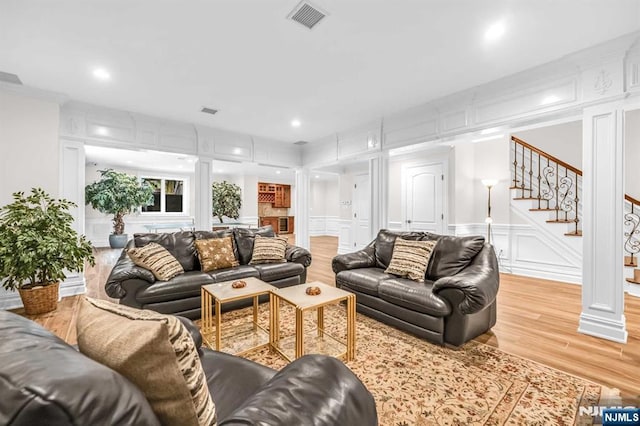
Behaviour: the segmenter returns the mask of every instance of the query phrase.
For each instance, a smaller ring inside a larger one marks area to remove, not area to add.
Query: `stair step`
[[[525,186],[525,188],[513,186],[512,186],[508,189],[523,190],[528,191],[532,191],[532,189],[530,188],[526,188]]]
[[[551,208],[532,208],[528,210],[531,211],[554,211],[557,209]]]
[[[630,256],[625,256],[624,259],[624,265],[627,267],[637,267],[638,265],[638,259],[635,255],[633,258]]]
[[[640,282],[633,280],[635,279],[630,278],[626,278],[626,281],[630,283],[636,284],[640,284]]]
[[[514,197],[513,200],[538,200],[538,198],[532,197]]]
[[[576,221],[572,219],[550,219],[552,220],[547,220],[546,223],[573,223]]]
[[[581,237],[582,235],[582,230],[579,230],[576,232],[565,233],[564,235],[567,236]]]

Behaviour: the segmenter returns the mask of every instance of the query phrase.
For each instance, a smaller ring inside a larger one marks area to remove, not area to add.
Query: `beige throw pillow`
[[[150,243],[142,247],[128,249],[127,253],[135,264],[151,271],[158,280],[167,281],[180,274],[184,273],[184,269],[174,256],[168,250],[156,243]]]
[[[240,265],[234,254],[232,237],[227,237],[219,238],[196,240],[195,243],[201,266],[201,271],[206,272],[226,268],[234,267]]]
[[[207,426],[216,424],[216,410],[208,390],[206,378],[196,349],[188,330],[176,317],[147,310],[141,310],[104,301],[85,298],[81,301],[77,322],[78,345],[81,352],[96,361],[120,373],[137,386],[146,396],[154,412],[163,425],[194,425]]]
[[[388,267],[384,272],[388,273],[420,282],[424,282],[425,275],[429,262],[432,253],[437,241],[425,241],[405,240],[401,238],[397,238],[394,245],[392,257]]]
[[[287,243],[287,239],[280,237],[261,237],[260,235],[256,235],[255,237],[251,261],[249,264],[274,263],[279,263],[286,262],[285,255]]]

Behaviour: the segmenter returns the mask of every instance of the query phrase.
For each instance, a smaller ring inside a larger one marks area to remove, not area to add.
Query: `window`
[[[152,213],[161,214],[165,213],[182,214],[187,214],[185,191],[186,180],[182,179],[142,177],[142,181],[148,183],[154,190],[154,203],[148,206],[142,207],[142,213]]]

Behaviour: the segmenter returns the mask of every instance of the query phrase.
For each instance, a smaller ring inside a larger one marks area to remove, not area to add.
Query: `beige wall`
[[[57,102],[0,91],[0,145],[2,154],[0,156],[0,206],[12,202],[12,193],[18,191],[29,192],[32,187],[41,187],[54,196],[59,196],[59,106]]]
[[[523,131],[514,132],[513,135],[559,159],[579,169],[582,169],[582,121],[575,121],[567,123],[539,128]]]
[[[624,155],[625,161],[625,193],[638,200],[640,200],[640,136],[640,109],[626,112],[625,121],[625,151]]]

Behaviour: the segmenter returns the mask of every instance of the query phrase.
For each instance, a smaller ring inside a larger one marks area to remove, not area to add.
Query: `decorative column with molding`
[[[583,273],[582,306],[578,331],[582,333],[619,342],[627,342],[626,323],[624,313],[623,240],[624,190],[624,113],[621,103],[613,102],[585,109],[583,117],[583,238]]]
[[[388,227],[388,157],[386,153],[382,153],[377,156],[369,160],[369,169],[371,210],[370,221],[371,239],[375,238],[379,230]]]
[[[195,174],[195,225],[197,230],[211,230],[212,226],[212,192],[211,188],[212,180],[212,159],[200,157],[196,163]]]
[[[310,177],[310,173],[308,169],[304,168],[296,169],[295,180],[295,197],[296,202],[295,221],[295,239],[296,245],[304,248],[310,250],[309,219]]]

